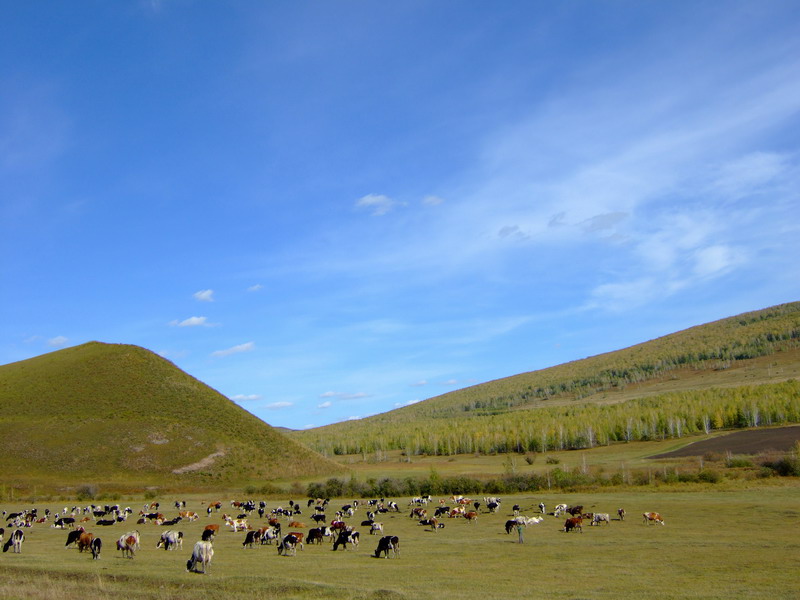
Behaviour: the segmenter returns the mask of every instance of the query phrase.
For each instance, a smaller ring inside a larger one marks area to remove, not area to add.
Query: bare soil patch
[[[791,426],[774,428],[740,431],[698,442],[692,443],[680,449],[671,452],[655,455],[649,458],[672,458],[694,456],[702,456],[709,452],[720,453],[730,452],[734,454],[755,454],[771,451],[789,451],[800,439],[800,426]]]

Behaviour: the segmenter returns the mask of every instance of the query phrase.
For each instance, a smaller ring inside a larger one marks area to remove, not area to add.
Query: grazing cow
[[[117,541],[116,545],[118,550],[122,551],[122,556],[132,559],[134,558],[135,552],[138,547],[138,542],[135,536],[126,534],[120,537]]]
[[[414,518],[423,519],[427,518],[427,510],[421,507],[417,507],[411,510],[409,517]]]
[[[617,512],[618,516],[620,521],[624,521],[625,516],[626,512],[624,508],[619,508]]]
[[[505,524],[505,530],[507,534],[510,534],[519,523],[516,519],[511,519],[513,520],[507,520]]]
[[[52,527],[55,528],[67,528],[65,527],[74,528],[75,518],[71,517],[63,517],[56,520]]]
[[[300,545],[302,549],[302,542],[295,534],[291,533],[285,536],[277,546],[278,555],[289,556],[296,556],[297,546]]]
[[[487,509],[488,509],[490,513],[496,513],[500,506],[500,502],[492,502],[487,504]],[[519,510],[519,507],[517,507],[517,510]]]
[[[653,512],[647,512],[643,514],[643,519],[644,524],[657,523],[664,525],[664,521],[662,517],[659,513]]]
[[[374,555],[377,559],[383,553],[385,558],[389,558],[390,551],[393,557],[397,558],[399,554],[399,538],[396,536],[385,536],[380,539]]]
[[[199,519],[199,515],[194,511],[180,511],[179,513],[179,517],[186,519],[191,522],[196,520]]]
[[[197,570],[198,565],[202,565],[202,574],[206,574],[214,553],[212,543],[209,541],[197,541],[193,549],[192,556],[187,562],[186,570],[190,572],[201,572]]]
[[[580,516],[582,513],[583,509],[583,505],[578,505],[567,508],[566,512],[573,516],[573,517]]]
[[[205,526],[202,535],[204,536],[203,539],[206,540],[205,536],[210,535],[212,538],[218,534],[220,526],[217,524],[210,524]],[[205,533],[209,531],[211,533]]]
[[[578,517],[571,517],[571,518],[566,519],[563,532],[568,532],[574,530],[576,530],[582,533],[582,518]]]
[[[359,543],[360,536],[359,532],[345,529],[340,531],[333,545],[333,550],[336,551],[340,545],[347,549],[348,542],[357,548]]]
[[[100,538],[94,538],[91,543],[90,548],[92,555],[93,560],[98,560],[99,558],[102,547],[102,542]]]
[[[346,529],[346,525],[343,521],[337,520],[333,520],[330,524],[330,528],[335,531]]]
[[[260,541],[262,545],[269,544],[271,545],[273,541],[277,539],[280,532],[280,530],[272,527],[268,527],[266,528],[262,528],[258,531],[261,531],[261,536]]]
[[[165,550],[173,550],[177,547],[182,548],[183,534],[182,532],[171,530],[169,530],[162,533],[156,547],[159,548],[163,546]]]
[[[83,552],[83,551],[91,548],[91,544],[95,536],[92,533],[84,532],[81,533],[77,542],[77,545],[79,552]]]
[[[261,536],[261,529],[257,530],[252,530],[248,531],[242,545],[244,548],[248,548],[248,547],[252,549],[254,544],[260,542]]]
[[[14,553],[21,553],[21,547],[23,542],[25,538],[24,533],[21,529],[16,529],[11,535],[4,545],[3,548],[3,552],[7,552],[9,548],[12,548]]]
[[[450,511],[450,507],[445,505],[441,505],[435,509],[434,516],[434,517],[438,517],[443,515],[447,515]]]
[[[322,513],[317,513],[311,516],[311,519],[318,523],[318,524],[326,522],[327,520],[325,513],[324,512]]]
[[[376,535],[380,533],[382,534],[383,532],[383,524],[379,522],[373,522],[372,524],[371,522],[369,534],[372,535]],[[435,521],[435,519],[431,519],[431,521]]]
[[[321,544],[324,538],[324,532],[323,528],[313,528],[308,531],[307,543],[312,544]]]
[[[566,512],[568,508],[566,504],[559,504],[555,507],[553,515],[557,517],[563,512]]]
[[[603,521],[610,525],[610,518],[609,514],[605,513],[595,513],[592,518],[591,525],[600,525]]]
[[[96,520],[96,525],[99,526],[110,526],[115,524],[116,523],[116,519],[101,519],[97,521]]]
[[[249,526],[246,519],[230,519],[230,518],[226,521],[226,525],[232,527],[234,532],[249,530]]]
[[[209,542],[213,540],[215,536],[216,531],[209,529],[204,529],[201,534],[201,540],[204,541],[209,541]]]
[[[77,542],[81,534],[86,531],[82,526],[76,529],[68,532],[68,537],[65,546],[65,548]],[[0,535],[0,542],[2,542],[2,538]]]
[[[477,522],[478,517],[478,513],[474,511],[469,511],[471,512],[467,512],[464,516],[466,518],[467,522],[472,523]]]

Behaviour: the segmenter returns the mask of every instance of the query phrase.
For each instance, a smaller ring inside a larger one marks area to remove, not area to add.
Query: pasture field
[[[504,497],[498,514],[489,514],[482,505],[477,522],[443,518],[444,528],[435,533],[410,518],[409,498],[396,498],[402,512],[380,515],[387,534],[400,536],[401,547],[398,559],[373,558],[378,539],[358,524],[366,517],[363,506],[349,522],[361,532],[360,548],[333,552],[330,545],[307,546],[292,557],[278,556],[275,545],[243,549],[244,532],[234,533],[222,524],[221,512],[232,513],[228,498],[222,498],[223,510],[206,517],[204,501],[218,498],[186,497],[188,509],[202,513],[199,521],[169,528],[185,532],[184,548],[173,551],[156,550],[156,542],[166,527],[132,522],[105,527],[86,527],[105,542],[100,561],[92,561],[90,554],[64,548],[67,532],[42,524],[27,529],[22,554],[0,553],[0,597],[34,599],[120,598],[166,600],[190,597],[235,600],[247,598],[348,599],[354,600],[459,598],[504,599],[528,598],[661,599],[799,598],[800,592],[797,575],[800,571],[800,480],[784,479],[754,484],[752,488],[682,491],[678,488],[655,488],[583,493],[528,494]],[[611,524],[584,528],[583,533],[563,533],[563,519],[547,515],[542,523],[526,528],[522,545],[515,532],[506,535],[504,525],[516,502],[524,515],[533,516],[542,500],[550,511],[556,503],[583,504],[587,511],[612,513]],[[214,542],[215,555],[208,575],[190,574],[184,568],[194,543],[207,523],[219,523],[223,527]],[[122,558],[113,543],[125,531],[135,528],[141,532],[142,547],[133,560]],[[657,511],[665,517],[665,526],[642,524],[642,512]],[[172,498],[162,498],[161,510],[169,517],[177,514]],[[333,499],[326,514],[330,521],[335,510],[352,499]],[[288,499],[267,499],[268,509],[288,505]],[[303,500],[303,515],[296,518],[309,527],[313,522]],[[138,512],[143,500],[121,501]],[[626,521],[615,520],[619,506],[627,509]],[[1,506],[8,511],[31,506],[22,504]]]

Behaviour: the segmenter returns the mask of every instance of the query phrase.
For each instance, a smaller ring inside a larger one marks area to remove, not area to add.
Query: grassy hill
[[[119,485],[212,487],[327,474],[341,469],[338,465],[290,439],[168,361],[141,347],[92,342],[0,367],[0,465],[6,482],[34,482],[70,484],[106,482]]]
[[[661,439],[727,427],[800,422],[800,301],[743,314],[692,328],[622,350],[473,386],[376,416],[294,433],[295,438],[327,455],[367,453],[401,450],[410,455],[539,451],[589,447],[619,441]]]

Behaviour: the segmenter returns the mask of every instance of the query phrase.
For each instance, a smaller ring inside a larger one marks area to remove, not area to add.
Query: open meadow
[[[0,598],[131,598],[135,599],[212,598],[343,598],[347,599],[510,598],[797,598],[800,567],[800,483],[793,478],[748,485],[683,489],[679,486],[586,493],[529,494],[503,497],[500,509],[494,515],[481,505],[476,523],[460,518],[442,518],[445,527],[434,532],[410,517],[409,498],[396,498],[401,512],[380,514],[386,534],[400,537],[399,558],[374,558],[378,537],[359,524],[366,518],[363,504],[348,522],[361,532],[359,548],[334,551],[329,543],[307,545],[294,556],[279,556],[274,545],[243,548],[244,532],[235,533],[223,524],[222,512],[232,513],[230,498],[186,497],[187,509],[201,513],[200,520],[168,528],[148,523],[135,525],[135,519],[103,528],[90,521],[86,528],[105,542],[100,560],[93,561],[90,553],[64,547],[68,531],[52,528],[52,521],[25,529],[26,540],[19,555],[10,551],[0,555]],[[537,515],[539,502],[544,502],[550,512],[557,503],[582,504],[585,511],[612,513],[611,524],[583,528],[583,532],[563,533],[564,518],[545,515],[543,522],[525,528],[521,545],[515,530],[507,535],[504,525],[517,503],[525,516]],[[184,570],[193,545],[209,522],[222,525],[213,543],[215,552],[208,576]],[[131,528],[140,530],[142,546],[133,559],[123,558],[114,546],[116,539]],[[183,548],[168,552],[155,546],[166,528],[184,532]],[[665,518],[665,526],[643,524],[642,512],[657,511]],[[173,498],[159,498],[166,517],[177,516]],[[352,499],[333,499],[326,513],[330,522],[336,510]],[[303,514],[296,517],[309,529],[313,524],[304,498],[301,503]],[[267,498],[267,510],[288,506],[288,499]],[[207,500],[222,500],[222,510],[206,515]],[[137,514],[144,500],[121,500]],[[8,512],[32,507],[24,503],[1,507]],[[51,504],[37,506],[40,512],[65,508]],[[265,523],[255,513],[249,522],[256,527]],[[624,522],[615,517],[620,507],[628,512]],[[283,518],[283,532],[289,531],[287,518]]]

